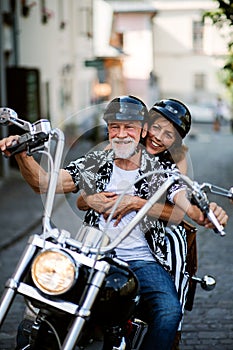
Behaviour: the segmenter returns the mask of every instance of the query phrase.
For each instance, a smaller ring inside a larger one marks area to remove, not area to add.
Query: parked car
[[[216,117],[216,105],[212,104],[202,104],[204,103],[195,104],[190,103],[188,106],[190,110],[192,117],[193,122],[209,123],[213,123]],[[231,119],[231,114],[229,108],[225,104],[222,110],[222,121],[225,122],[229,122]]]
[[[188,106],[192,116],[192,121],[195,122],[199,122],[212,123],[215,117],[214,109],[207,106],[205,106],[198,104],[189,104]]]

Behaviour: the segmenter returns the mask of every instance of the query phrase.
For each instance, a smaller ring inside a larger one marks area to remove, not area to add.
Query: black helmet
[[[107,106],[104,112],[104,114],[103,118],[106,122],[111,121],[142,121],[142,124],[146,122],[148,118],[148,110],[146,106],[139,98],[132,96],[128,95],[130,96],[121,96],[113,99]]]
[[[155,111],[161,114],[167,119],[172,122],[180,134],[183,139],[188,133],[190,129],[191,125],[191,114],[187,107],[180,101],[179,101],[175,99],[165,99],[155,103],[151,109],[150,108],[149,114],[153,116],[153,111]]]

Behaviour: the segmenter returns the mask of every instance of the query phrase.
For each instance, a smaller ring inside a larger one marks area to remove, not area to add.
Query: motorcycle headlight
[[[43,292],[52,295],[57,295],[62,294],[68,291],[72,286],[77,277],[77,269],[74,261],[71,256],[63,251],[53,250],[47,250],[39,254],[35,259],[32,265],[31,270],[32,278],[36,286]]]

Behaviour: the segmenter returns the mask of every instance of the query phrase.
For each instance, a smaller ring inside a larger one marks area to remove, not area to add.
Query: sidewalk
[[[33,191],[21,176],[18,170],[13,170],[10,174],[9,178],[1,180],[0,185],[0,223],[1,227],[0,232],[0,251],[10,245],[14,241],[24,236],[40,224],[43,211],[43,206],[42,201],[39,195],[33,192]]]
[[[42,219],[44,211],[43,201],[46,199],[39,194],[35,193],[23,178],[18,170],[12,170],[10,174],[9,178],[0,180],[0,233],[0,251],[6,248],[19,239],[33,233],[42,233],[34,230],[39,230],[42,225]],[[76,206],[76,196],[57,195],[52,214],[52,222],[58,227],[68,230],[71,234],[75,235],[79,229],[82,222],[83,212],[79,211]]]

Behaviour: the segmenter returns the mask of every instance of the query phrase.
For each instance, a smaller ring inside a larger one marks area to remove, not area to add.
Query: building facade
[[[71,114],[90,105],[99,96],[94,96],[96,89],[93,89],[95,83],[101,79],[100,71],[103,65],[103,59],[110,57],[117,59],[119,55],[118,51],[110,48],[106,43],[111,34],[112,7],[102,0],[82,0],[78,1],[72,0],[66,1],[62,0],[38,1],[16,1],[2,0],[1,7],[2,21],[1,25],[2,33],[1,47],[2,57],[2,86],[5,82],[5,94],[1,94],[1,103],[13,103],[12,108],[16,100],[11,97],[11,79],[12,75],[18,82],[16,89],[23,89],[27,78],[23,79],[23,75],[35,75],[34,80],[40,84],[33,89],[38,89],[39,99],[38,111],[27,110],[23,107],[19,108],[18,112],[24,112],[28,118],[34,120],[42,115],[58,123]],[[100,28],[105,37],[98,32]],[[17,97],[16,92],[13,97]]]
[[[153,1],[158,13],[154,19],[154,72],[158,80],[161,97],[175,96],[194,103],[203,103],[207,102],[212,103],[221,95],[223,99],[225,95],[224,87],[221,83],[220,69],[223,67],[225,57],[227,53],[227,46],[223,30],[222,32],[212,25],[208,19],[203,20],[203,13],[216,7],[215,1],[203,0],[188,0],[184,1],[176,0],[164,0],[162,1]]]
[[[121,69],[122,56],[119,51],[109,45],[111,34],[113,13],[111,5],[103,0],[39,0],[35,1],[23,0],[1,0],[0,5],[1,20],[0,25],[0,79],[1,83],[0,100],[1,106],[8,106],[16,111],[20,117],[33,122],[41,118],[50,119],[53,127],[60,127],[64,129],[69,125],[79,124],[99,112],[98,104],[107,99],[111,98],[112,94],[120,94],[122,87]],[[7,172],[8,164],[5,160],[0,159],[0,174],[4,176]],[[111,71],[117,71],[120,76],[111,82]],[[1,137],[5,136],[8,132],[7,128],[0,128]]]

